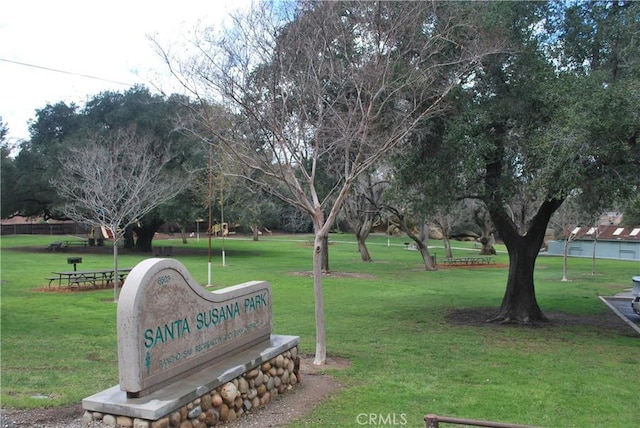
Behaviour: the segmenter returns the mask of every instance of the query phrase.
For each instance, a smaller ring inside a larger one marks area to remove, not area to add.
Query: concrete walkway
[[[600,296],[600,299],[618,316],[629,325],[640,335],[640,316],[634,313],[631,307],[631,302],[633,298],[633,295],[630,290],[629,292],[621,293],[614,296]]]

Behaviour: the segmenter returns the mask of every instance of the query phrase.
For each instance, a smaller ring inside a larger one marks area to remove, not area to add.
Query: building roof
[[[573,230],[572,233],[576,237],[573,239],[588,240],[606,240],[625,241],[640,242],[640,226],[628,227],[617,225],[603,225],[595,227],[589,226],[578,227]]]

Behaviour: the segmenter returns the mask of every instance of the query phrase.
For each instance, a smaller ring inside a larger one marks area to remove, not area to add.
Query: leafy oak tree
[[[444,142],[459,153],[456,181],[485,205],[500,237],[507,247],[510,264],[506,289],[500,308],[492,321],[526,323],[542,322],[547,319],[537,303],[534,284],[534,267],[551,217],[570,194],[591,208],[613,206],[615,200],[627,199],[638,186],[640,166],[639,68],[640,48],[637,36],[640,29],[640,2],[591,2],[569,3],[505,2],[489,4],[495,28],[510,36],[511,52],[488,58],[474,76],[462,87],[453,103],[460,103],[455,114],[448,118]],[[508,206],[515,196],[530,205],[523,213],[534,213],[519,225]]]
[[[190,164],[190,168],[195,169],[202,158],[197,155],[202,147],[174,130],[181,109],[188,100],[176,95],[167,97],[150,93],[148,89],[137,86],[123,92],[104,92],[94,96],[83,106],[59,102],[37,110],[35,119],[30,125],[30,139],[23,142],[13,164],[21,179],[19,185],[7,193],[12,213],[28,216],[42,216],[46,218],[66,219],[66,215],[60,208],[63,202],[51,182],[60,172],[59,156],[66,150],[84,145],[88,137],[106,130],[114,131],[135,127],[138,133],[150,135],[158,145],[171,145],[175,153],[174,164]],[[154,234],[165,221],[160,211],[153,210],[127,229],[128,237],[132,237],[135,229],[136,240],[131,239],[125,240],[125,247],[150,252]]]
[[[7,140],[7,136],[9,129],[0,116],[0,199],[1,218],[7,218],[17,214],[17,208],[15,199],[11,196],[18,184],[19,179],[16,170],[14,160],[11,156],[12,147]]]
[[[640,196],[639,196],[629,201],[624,210],[623,219],[623,224],[630,226],[636,226],[640,225]],[[636,191],[640,194],[640,183],[636,189]]]
[[[60,102],[53,104],[49,104],[42,108],[37,110],[35,120],[29,124],[30,139],[21,142],[18,153],[13,163],[20,180],[9,192],[3,192],[3,196],[10,200],[11,214],[29,217],[43,216],[44,220],[53,219],[65,219],[64,214],[57,209],[59,198],[50,182],[58,172],[57,158],[65,144],[66,139],[70,137],[82,128],[82,119],[77,105]]]

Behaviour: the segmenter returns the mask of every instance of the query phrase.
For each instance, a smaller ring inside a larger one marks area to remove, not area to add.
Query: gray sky
[[[35,118],[35,110],[59,101],[82,103],[104,90],[122,91],[137,83],[148,85],[160,82],[166,70],[147,39],[147,35],[156,35],[160,40],[177,41],[196,26],[219,22],[237,7],[246,7],[250,0],[112,0],[108,1],[84,0],[5,0],[0,10],[0,115],[9,128],[9,139],[28,139],[28,120]]]

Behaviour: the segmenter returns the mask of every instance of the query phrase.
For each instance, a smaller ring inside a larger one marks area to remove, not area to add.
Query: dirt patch
[[[51,408],[44,408],[28,410],[11,410],[3,409],[0,418],[1,428],[31,427],[52,428],[66,427],[67,428],[84,426],[82,422],[83,409],[81,404]]]
[[[256,428],[285,426],[305,415],[328,398],[343,388],[342,384],[336,381],[326,372],[332,370],[341,370],[350,366],[350,361],[344,358],[328,356],[326,360],[326,364],[322,366],[313,366],[313,356],[301,355],[300,371],[302,376],[302,382],[295,386],[293,390],[278,396],[268,405],[245,414],[233,422],[221,425],[221,427],[238,428]],[[18,410],[2,409],[0,415],[0,428],[30,427],[47,428],[86,428],[82,421],[84,411],[80,403],[68,406],[27,410]],[[105,428],[105,424],[93,422],[91,428]]]
[[[495,316],[497,312],[497,308],[465,308],[451,310],[446,318],[451,324],[473,326],[481,326],[489,328],[550,328],[566,326],[582,326],[594,331],[600,331],[609,333],[614,332],[623,336],[637,337],[632,329],[611,311],[604,312],[600,314],[571,314],[555,311],[543,311],[549,320],[549,322],[532,325],[527,325],[488,323],[487,321]]]
[[[338,357],[327,357],[325,366],[313,366],[313,356],[301,356],[300,371],[302,375],[302,381],[294,390],[279,396],[270,404],[255,411],[250,412],[233,422],[220,426],[234,428],[257,428],[285,426],[305,415],[332,395],[342,389],[343,385],[336,381],[329,375],[324,372],[328,370],[341,370],[350,366],[350,360]]]
[[[35,292],[52,293],[56,293],[65,294],[98,291],[109,289],[110,290],[114,289],[112,285],[99,285],[99,284],[94,287],[92,286],[76,286],[70,287],[65,285],[61,286],[55,285],[50,287],[48,286],[44,286],[32,288],[31,291]],[[121,284],[119,288],[123,287],[121,282]]]

